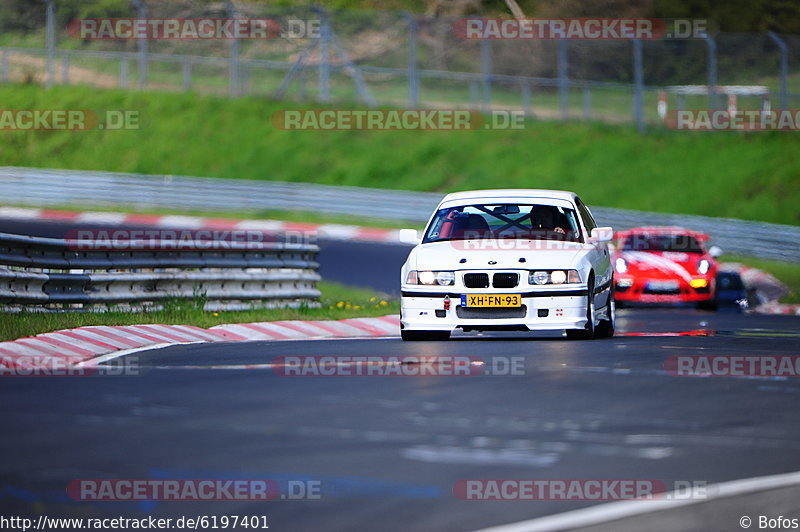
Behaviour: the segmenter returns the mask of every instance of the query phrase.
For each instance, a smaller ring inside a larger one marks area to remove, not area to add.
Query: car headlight
[[[436,282],[442,286],[446,286],[453,285],[455,280],[455,276],[454,272],[448,271],[441,271],[436,273]]]
[[[454,272],[450,271],[417,271],[411,270],[408,274],[406,281],[407,284],[436,285],[437,284],[441,286],[450,286],[454,284],[455,278]]]
[[[538,271],[533,271],[529,272],[529,284],[534,285],[554,284],[575,283],[580,283],[580,277],[577,270],[559,270],[545,271],[542,270]]]
[[[704,259],[701,259],[698,264],[697,268],[699,273],[702,274],[706,274],[710,269],[711,264],[708,260]]]
[[[425,285],[434,285],[436,278],[435,273],[431,271],[420,271],[418,275],[419,277],[419,283]]]
[[[628,267],[626,261],[622,258],[620,257],[616,259],[615,264],[615,268],[618,273],[626,273],[628,269]]]
[[[549,273],[545,271],[538,271],[529,273],[529,284],[533,284],[542,285],[546,284],[549,278]]]

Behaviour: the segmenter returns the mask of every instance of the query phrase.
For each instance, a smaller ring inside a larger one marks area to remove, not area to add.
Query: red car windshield
[[[621,246],[622,251],[642,251],[665,252],[704,253],[704,250],[700,242],[694,237],[689,235],[679,234],[648,235],[644,234],[633,234],[626,237]]]

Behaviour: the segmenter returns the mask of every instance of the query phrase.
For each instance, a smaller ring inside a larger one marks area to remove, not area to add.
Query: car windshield
[[[647,235],[643,234],[636,234],[626,237],[622,245],[622,249],[628,251],[680,252],[689,253],[703,253],[703,249],[699,241],[694,237],[689,235],[681,234]]]
[[[521,239],[555,240],[581,242],[581,231],[574,209],[554,205],[536,204],[475,204],[440,209],[428,227],[423,243],[452,240]]]
[[[717,277],[716,281],[718,290],[745,290],[743,282],[739,274],[727,272],[720,272]]]

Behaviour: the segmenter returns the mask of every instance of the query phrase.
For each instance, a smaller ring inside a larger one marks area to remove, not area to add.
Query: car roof
[[[693,236],[698,239],[703,240],[708,239],[708,234],[678,226],[646,226],[633,228],[622,231],[618,231],[616,234],[617,237],[622,237],[636,234],[645,235],[660,235],[664,234],[675,235],[675,234]]]
[[[574,202],[576,194],[572,192],[559,190],[535,189],[485,189],[483,190],[475,190],[452,193],[444,197],[441,203],[455,202],[473,200],[479,200],[499,198],[516,198],[523,199],[532,198],[540,198],[563,200]]]

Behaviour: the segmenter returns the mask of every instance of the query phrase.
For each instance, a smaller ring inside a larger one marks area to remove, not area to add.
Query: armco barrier
[[[61,307],[121,305],[131,307],[157,303],[173,299],[202,299],[208,309],[314,305],[320,294],[316,284],[319,279],[317,257],[319,249],[316,244],[275,242],[263,243],[248,243],[238,246],[181,241],[177,249],[164,250],[132,245],[124,249],[77,249],[66,240],[0,233],[0,303],[8,307],[31,306]]]
[[[402,220],[420,224],[426,222],[443,194],[353,187],[341,187],[301,183],[133,174],[10,167],[0,167],[0,197],[22,204],[38,206],[73,205],[222,211],[292,210]],[[709,233],[714,244],[728,253],[795,262],[800,262],[800,227],[733,219],[677,214],[667,214],[596,207],[592,210],[599,224],[611,226],[618,230],[647,225],[677,225]]]

